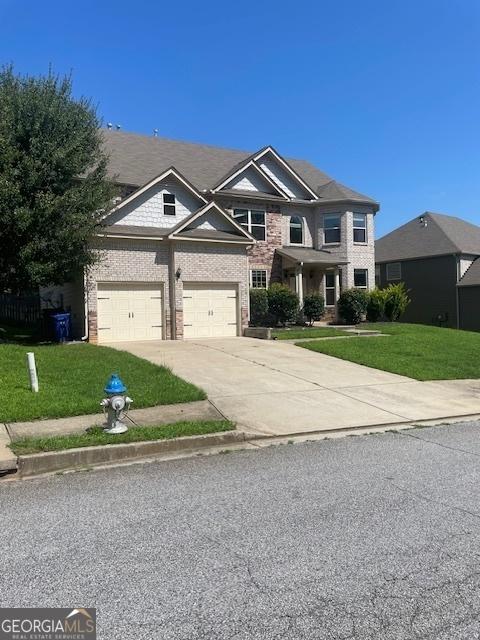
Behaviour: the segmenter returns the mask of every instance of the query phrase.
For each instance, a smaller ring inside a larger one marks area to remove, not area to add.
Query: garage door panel
[[[184,313],[184,338],[193,338],[224,337],[237,336],[237,290],[236,285],[231,285],[203,283],[184,285],[183,309]]]
[[[98,291],[97,299],[98,333],[99,342],[162,339],[162,317],[163,313],[161,284],[157,283],[119,283],[105,284],[99,283],[97,287]]]

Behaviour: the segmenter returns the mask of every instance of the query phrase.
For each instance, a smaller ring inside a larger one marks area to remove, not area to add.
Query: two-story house
[[[266,287],[272,282],[285,282],[297,293],[301,303],[306,293],[319,292],[325,296],[328,314],[333,318],[341,288],[359,287],[368,289],[374,286],[374,216],[379,207],[375,201],[340,184],[306,161],[286,159],[270,146],[252,154],[210,146],[107,130],[103,133],[110,160],[110,173],[120,186],[123,196],[106,218],[94,242],[100,259],[77,282],[42,292],[42,299],[59,303],[71,310],[75,335],[95,342],[241,335],[249,316],[249,287]]]

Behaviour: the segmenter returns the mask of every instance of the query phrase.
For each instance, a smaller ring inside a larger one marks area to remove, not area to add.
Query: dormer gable
[[[254,156],[253,160],[258,167],[270,178],[272,182],[292,199],[316,200],[318,196],[313,190],[298,174],[276,151],[273,147],[270,146],[263,149]]]
[[[220,183],[215,186],[212,192],[217,193],[223,191],[234,191],[254,193],[255,192],[270,195],[288,200],[288,198],[284,191],[252,160],[248,160],[240,166],[225,176]]]
[[[189,218],[177,225],[167,237],[172,240],[184,240],[218,242],[224,242],[240,244],[254,244],[255,240],[247,231],[244,227],[239,224],[215,202],[208,203]]]

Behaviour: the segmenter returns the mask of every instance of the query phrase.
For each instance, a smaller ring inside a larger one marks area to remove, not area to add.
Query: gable
[[[245,228],[240,225],[228,214],[215,203],[211,202],[200,209],[188,219],[176,226],[168,237],[172,239],[179,239],[202,240],[222,242],[239,242],[245,244],[253,244],[255,241],[250,235]]]
[[[224,190],[236,190],[254,192],[268,193],[274,195],[278,195],[278,192],[272,184],[264,177],[253,166],[249,166],[241,173],[225,185]]]
[[[185,230],[202,229],[207,229],[213,231],[233,232],[234,230],[230,222],[222,215],[218,211],[211,209],[203,215],[194,220],[192,223],[185,227]]]
[[[312,200],[312,194],[300,184],[298,180],[287,170],[280,163],[271,153],[268,152],[256,161],[259,166],[270,178],[275,184],[291,198]]]
[[[106,220],[107,224],[112,225],[116,224],[149,227],[159,227],[164,228],[173,227],[196,211],[203,202],[196,197],[178,180],[171,175],[154,184],[109,215]],[[175,215],[164,215],[164,194],[175,195]]]

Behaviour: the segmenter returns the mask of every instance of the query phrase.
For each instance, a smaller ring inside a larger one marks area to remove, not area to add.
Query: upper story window
[[[354,243],[367,243],[367,230],[366,226],[367,218],[366,214],[360,213],[353,213],[353,237]]]
[[[266,239],[266,216],[265,211],[252,209],[234,209],[233,216],[239,224],[245,227],[248,231],[256,240],[265,241]]]
[[[303,245],[303,224],[301,216],[291,216],[290,220],[289,233],[289,238],[290,244],[294,244]]]
[[[401,271],[401,262],[396,262],[394,263],[387,263],[386,268],[386,277],[387,281],[397,281],[402,279]]]
[[[163,211],[164,215],[176,215],[176,199],[174,194],[163,193]]]
[[[341,241],[341,216],[338,214],[325,214],[323,219],[324,225],[324,244],[339,244]]]

